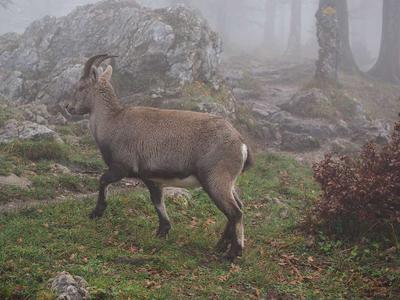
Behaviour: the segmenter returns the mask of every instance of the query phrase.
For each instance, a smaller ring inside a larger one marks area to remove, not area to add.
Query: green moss
[[[295,108],[297,114],[305,117],[316,118],[324,118],[334,120],[341,118],[345,120],[351,120],[357,112],[357,102],[348,95],[345,92],[340,86],[328,85],[321,86],[317,81],[313,81],[303,88],[303,90],[314,88],[322,89],[321,90],[328,99],[328,101],[321,101],[309,103],[304,103],[300,106]]]
[[[0,127],[4,126],[7,120],[18,117],[18,114],[16,110],[10,107],[6,106],[0,105]]]
[[[77,192],[79,192],[96,191],[98,186],[98,180],[95,178],[86,177],[82,177],[74,175],[62,175],[58,177],[58,184],[62,187],[70,191]]]
[[[182,98],[187,100],[183,100],[183,102],[189,101],[190,102],[196,103],[200,102],[217,103],[222,105],[226,105],[230,103],[232,96],[229,89],[225,85],[221,86],[218,90],[213,89],[210,85],[202,82],[197,81],[187,85],[183,89],[182,94]]]
[[[81,170],[81,171],[96,172],[102,172],[106,167],[106,166],[103,160],[97,150],[93,150],[95,151],[89,151],[78,153],[80,152],[71,153],[69,159],[69,163],[73,166]]]
[[[44,139],[46,140],[17,140],[7,144],[0,145],[0,151],[26,159],[33,161],[36,161],[44,159],[47,160],[61,160],[66,159],[68,151],[67,146],[56,141],[52,140]]]

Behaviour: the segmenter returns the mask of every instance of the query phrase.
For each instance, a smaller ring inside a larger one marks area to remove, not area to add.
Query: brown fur
[[[148,187],[154,204],[160,219],[159,235],[166,236],[171,226],[162,199],[162,182],[170,183],[172,179],[177,181],[193,177],[205,190],[215,203],[228,218],[228,224],[218,245],[221,251],[226,251],[230,245],[228,257],[232,259],[241,254],[243,246],[242,204],[234,190],[235,181],[242,171],[251,165],[252,157],[249,149],[243,154],[244,141],[238,131],[228,122],[222,118],[208,114],[187,111],[165,110],[142,107],[125,107],[121,105],[116,96],[110,81],[112,70],[110,66],[100,75],[96,65],[109,56],[102,55],[89,60],[85,68],[84,75],[78,84],[73,101],[67,106],[67,110],[74,114],[90,114],[90,127],[109,170],[101,177],[98,203],[91,217],[100,217],[106,208],[106,189],[108,185],[125,177],[136,177],[142,179]]]

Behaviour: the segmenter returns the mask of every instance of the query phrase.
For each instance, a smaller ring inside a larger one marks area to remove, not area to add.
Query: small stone
[[[71,170],[67,167],[57,163],[56,163],[52,166],[52,170],[53,170],[58,173],[67,174],[71,174]]]
[[[29,188],[32,184],[33,183],[29,180],[25,178],[16,176],[15,174],[12,174],[8,176],[0,176],[0,187],[1,185],[6,186],[16,186],[22,188]]]
[[[41,115],[37,115],[36,117],[36,121],[35,119],[36,123],[37,123],[41,125],[48,125],[48,121],[43,117]]]
[[[191,194],[188,190],[181,188],[166,187],[163,190],[164,195],[166,199],[170,199],[175,202],[186,207],[187,205],[188,207],[189,202],[192,198]]]
[[[82,277],[78,276],[73,276],[66,271],[59,273],[55,278],[48,280],[49,287],[59,296],[55,299],[62,300],[84,300],[89,298],[89,293],[87,289],[88,285],[86,281]]]

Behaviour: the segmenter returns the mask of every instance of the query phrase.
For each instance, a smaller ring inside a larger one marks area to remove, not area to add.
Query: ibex
[[[89,217],[97,218],[102,216],[106,208],[106,194],[107,186],[124,178],[139,178],[147,187],[159,218],[158,236],[165,238],[171,227],[162,195],[163,187],[202,187],[220,210],[224,213],[228,220],[225,230],[216,247],[222,252],[227,252],[226,257],[232,260],[241,255],[244,247],[244,237],[242,209],[243,205],[235,190],[235,182],[238,176],[252,164],[252,157],[250,150],[237,130],[223,118],[209,114],[185,111],[169,110],[141,107],[125,107],[119,102],[111,83],[112,67],[108,66],[103,73],[100,64],[113,56],[99,54],[89,59],[85,65],[82,76],[75,89],[73,96],[66,106],[66,110],[73,115],[89,114],[90,128],[108,169],[101,177],[97,205]]]

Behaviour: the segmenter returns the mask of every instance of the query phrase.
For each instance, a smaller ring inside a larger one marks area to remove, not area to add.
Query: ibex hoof
[[[165,225],[161,227],[160,227],[157,232],[156,234],[156,238],[157,237],[161,239],[166,239],[171,228],[171,225]]]
[[[242,247],[238,246],[231,246],[230,250],[228,252],[224,258],[230,262],[234,262],[236,259],[237,258],[242,256],[242,251],[243,253]]]
[[[230,244],[230,242],[224,239],[220,239],[222,240],[219,240],[215,247],[215,249],[217,252],[224,253],[226,252]]]
[[[102,217],[103,216],[103,212],[102,212],[95,210],[94,211],[93,210],[89,216],[89,218],[93,220],[93,219],[97,219]]]

